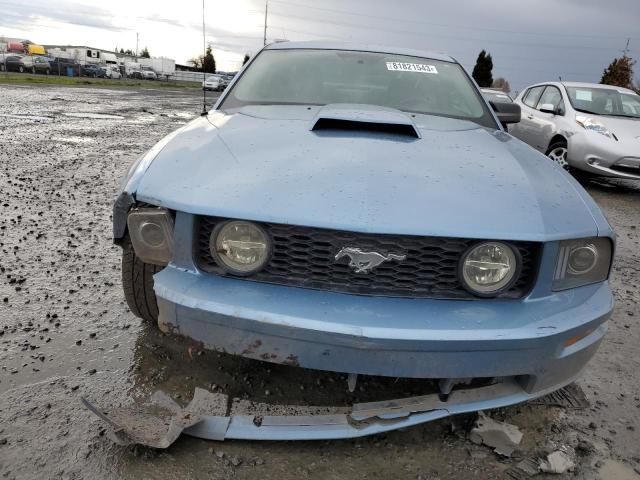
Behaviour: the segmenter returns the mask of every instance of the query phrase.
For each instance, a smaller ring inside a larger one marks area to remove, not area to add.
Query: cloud
[[[0,28],[29,28],[50,22],[54,22],[91,28],[95,28],[112,31],[121,31],[125,29],[115,23],[113,13],[105,9],[93,6],[89,7],[85,4],[61,1],[55,3],[41,0],[31,0],[27,3],[2,2],[3,9],[0,18]]]

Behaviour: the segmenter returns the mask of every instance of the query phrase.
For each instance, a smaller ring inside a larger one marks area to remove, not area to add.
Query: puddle
[[[177,118],[184,119],[188,120],[196,117],[196,114],[195,114],[191,112],[174,112],[166,115],[169,118]]]
[[[73,144],[82,144],[94,142],[94,138],[89,137],[73,136],[54,136],[50,140],[57,142]]]
[[[26,120],[45,121],[49,121],[53,120],[53,117],[49,116],[38,115],[24,114],[0,114],[0,117],[7,118],[21,119]]]
[[[636,474],[633,470],[622,463],[611,459],[606,459],[599,473],[602,480],[640,480],[640,475]]]
[[[86,119],[122,120],[125,118],[118,115],[105,114],[97,113],[73,112],[67,112],[62,114],[63,115],[68,117]]]

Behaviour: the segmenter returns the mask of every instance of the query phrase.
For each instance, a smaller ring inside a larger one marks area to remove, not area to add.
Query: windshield
[[[407,111],[470,120],[491,128],[497,128],[496,123],[479,94],[459,64],[429,59],[382,53],[334,50],[291,49],[287,50],[265,50],[255,59],[223,101],[220,108],[227,109],[250,105],[324,105],[336,103],[348,103],[377,105]]]
[[[567,87],[568,96],[573,107],[577,110],[582,112],[600,115],[619,116],[623,116],[635,118],[640,118],[640,96],[636,94],[628,93],[613,89],[592,87]]]

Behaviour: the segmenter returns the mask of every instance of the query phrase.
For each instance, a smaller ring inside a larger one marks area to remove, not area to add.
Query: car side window
[[[539,109],[542,105],[547,104],[551,104],[555,109],[564,114],[564,104],[561,93],[557,87],[551,86],[547,86],[540,98],[538,102],[537,108]]]
[[[536,108],[539,99],[545,87],[543,86],[537,86],[539,87],[534,87],[530,89],[526,94],[523,100],[524,104],[532,108]]]

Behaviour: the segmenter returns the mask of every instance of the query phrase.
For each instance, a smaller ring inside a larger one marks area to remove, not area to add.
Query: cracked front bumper
[[[583,287],[538,298],[519,301],[490,300],[474,301],[414,299],[359,296],[265,284],[192,272],[169,266],[154,277],[160,312],[159,324],[162,328],[201,342],[209,348],[254,359],[314,369],[383,376],[442,379],[447,378],[509,377],[518,379],[524,398],[563,386],[572,380],[594,354],[606,330],[606,321],[614,304],[608,283]]]

